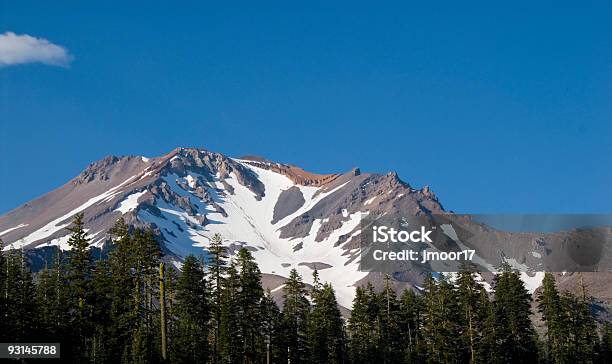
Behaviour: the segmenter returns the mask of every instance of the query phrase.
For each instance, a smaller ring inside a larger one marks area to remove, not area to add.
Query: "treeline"
[[[111,231],[115,244],[107,259],[93,260],[81,215],[77,215],[71,227],[70,252],[64,253],[57,249],[54,260],[33,278],[21,251],[0,252],[0,342],[61,342],[62,361],[81,363],[317,363],[608,363],[612,361],[611,327],[606,324],[599,332],[590,311],[590,299],[584,290],[580,296],[558,292],[552,274],[546,274],[536,305],[547,327],[544,337],[537,335],[532,325],[531,298],[518,274],[506,267],[495,279],[493,292],[488,293],[469,270],[461,271],[452,281],[444,277],[427,277],[421,295],[406,289],[398,298],[387,276],[382,291],[377,292],[371,284],[357,289],[350,319],[344,320],[338,307],[333,286],[320,282],[315,270],[313,287],[307,287],[294,269],[283,286],[282,311],[262,285],[260,271],[249,250],[243,249],[231,260],[218,235],[213,238],[206,258],[186,257],[180,273],[161,263],[160,247],[151,231],[130,228],[120,219]]]
[[[585,294],[579,297],[567,292],[560,295],[556,288],[553,275],[546,272],[543,288],[537,298],[537,310],[541,312],[548,328],[546,334],[541,339],[536,333],[532,324],[531,297],[518,274],[505,265],[502,272],[495,277],[493,287],[494,291],[490,293],[475,279],[475,275],[467,269],[458,273],[452,282],[446,277],[434,279],[430,274],[425,281],[422,295],[407,289],[397,298],[387,278],[382,292],[377,293],[369,283],[365,288],[357,288],[351,316],[348,322],[349,344],[348,349],[353,363],[370,363],[374,362],[393,363],[610,363],[612,359],[610,342],[611,328],[606,324],[602,331],[601,341],[598,333],[596,323],[590,312],[590,300]]]

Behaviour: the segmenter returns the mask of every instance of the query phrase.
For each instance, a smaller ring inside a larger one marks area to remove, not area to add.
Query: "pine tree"
[[[442,324],[440,319],[439,306],[439,287],[431,274],[428,274],[424,282],[424,301],[425,311],[423,329],[423,337],[426,349],[428,362],[439,363],[443,362],[443,341]]]
[[[310,349],[310,362],[319,364],[332,363],[343,363],[345,356],[345,341],[343,323],[332,286],[328,282],[321,287],[313,292],[313,297],[314,305],[311,314],[309,315],[308,336],[308,341]]]
[[[111,270],[108,260],[98,260],[95,264],[91,285],[91,307],[92,309],[89,320],[92,327],[92,335],[89,353],[90,362],[98,363],[102,363],[110,361],[111,337],[110,325],[113,296]]]
[[[131,357],[133,361],[140,362],[151,362],[158,359],[160,346],[156,343],[159,334],[158,325],[159,325],[158,312],[153,305],[153,299],[155,292],[158,273],[157,270],[159,262],[159,248],[153,233],[150,229],[145,230],[135,229],[132,237],[133,247],[135,253],[134,282],[135,280],[133,296],[134,302],[133,308],[135,311],[133,315],[135,319],[135,327],[131,346],[132,350]]]
[[[537,297],[538,309],[547,327],[546,338],[544,349],[544,361],[552,363],[563,363],[567,362],[568,356],[566,340],[568,336],[567,327],[564,323],[564,313],[559,294],[556,287],[554,276],[550,273],[545,273],[542,284],[542,288]]]
[[[37,320],[47,333],[51,333],[53,329],[55,319],[52,312],[53,297],[55,289],[53,285],[53,276],[47,264],[44,269],[39,274],[38,279],[38,283],[36,286],[36,299],[38,310]]]
[[[4,244],[1,238],[0,241],[0,320],[3,324],[3,328],[0,332],[0,342],[7,342],[10,337],[9,336],[11,329],[10,324],[13,320],[12,313],[8,310],[12,307],[9,304],[9,291],[10,287],[9,274],[9,262],[8,258],[9,252],[4,252]]]
[[[313,287],[312,291],[315,292],[321,290],[322,286],[319,275],[318,271],[315,265],[315,270],[314,268],[312,276],[313,278],[313,282],[312,287]]]
[[[298,273],[296,269],[292,269],[285,283],[283,290],[283,322],[287,345],[286,351],[289,359],[292,364],[299,364],[308,356],[308,352],[306,340],[307,324],[308,316],[310,309],[310,304],[306,296],[307,292],[301,277]]]
[[[579,308],[579,301],[576,295],[568,291],[563,291],[560,296],[560,299],[564,324],[570,328],[568,331],[568,335],[566,339],[564,350],[568,353],[568,360],[575,361],[578,356],[578,344],[580,319],[578,314]]]
[[[174,340],[173,333],[177,330],[178,324],[178,319],[176,318],[174,301],[176,301],[176,288],[178,277],[176,270],[170,265],[164,265],[165,272],[164,275],[164,286],[166,302],[165,308],[166,314],[166,321],[167,343],[168,347],[167,352],[170,356],[174,345]],[[209,296],[208,301],[210,305],[211,299]],[[210,337],[210,330],[206,335]],[[210,347],[209,349],[209,355],[210,353]]]
[[[236,268],[236,264],[232,261],[226,269],[226,277],[223,281],[221,293],[220,318],[219,322],[220,324],[218,339],[220,362],[225,364],[242,363],[243,359],[244,342],[240,325],[240,318],[239,311],[240,307],[236,298],[240,290],[240,278]]]
[[[438,288],[438,318],[440,326],[438,331],[440,340],[439,344],[442,351],[443,363],[461,362],[461,346],[459,334],[461,330],[461,318],[460,309],[458,303],[457,293],[454,286],[450,282],[447,277],[441,276]]]
[[[581,278],[581,295],[577,296],[569,292],[564,292],[561,299],[563,305],[566,312],[566,321],[571,329],[568,331],[569,342],[567,346],[569,354],[569,360],[582,363],[594,363],[596,354],[599,350],[598,348],[599,340],[596,330],[596,324],[591,312],[590,305],[592,298],[588,296],[587,290]]]
[[[236,297],[239,305],[239,319],[243,341],[243,363],[252,363],[262,356],[262,349],[264,346],[261,335],[261,318],[260,305],[263,298],[263,289],[261,283],[261,274],[259,268],[252,255],[246,248],[241,248],[237,255],[237,263],[240,270],[240,289]]]
[[[84,224],[84,215],[80,213],[74,216],[72,223],[68,230],[72,232],[68,240],[68,244],[71,248],[68,266],[68,278],[70,297],[70,304],[72,315],[70,323],[74,337],[72,351],[74,357],[78,360],[84,360],[89,350],[91,332],[92,328],[90,324],[90,314],[92,313],[91,300],[91,291],[90,286],[92,274],[93,263],[89,248],[89,239],[85,231]]]
[[[262,333],[264,338],[266,357],[266,363],[282,363],[287,362],[287,357],[286,342],[284,334],[283,319],[282,314],[273,299],[270,290],[268,289],[261,304],[262,322]]]
[[[355,297],[353,301],[351,317],[348,322],[349,350],[349,356],[352,363],[357,364],[363,364],[375,362],[380,356],[380,351],[379,347],[380,339],[376,318],[379,312],[377,296],[372,285],[368,282],[367,287],[357,287]]]
[[[178,363],[206,363],[209,354],[207,336],[210,313],[208,289],[204,274],[204,268],[194,256],[190,255],[185,259],[182,274],[176,283],[176,299],[173,310],[177,321],[172,334],[171,361]]]
[[[459,302],[459,309],[461,313],[460,321],[462,327],[460,331],[461,353],[461,361],[472,363],[487,363],[485,359],[479,356],[480,352],[481,340],[483,328],[483,322],[479,314],[481,299],[481,292],[485,289],[475,281],[474,274],[469,267],[464,266],[458,275],[457,282],[457,293]]]
[[[67,244],[71,247],[71,252],[69,268],[69,279],[72,291],[74,292],[75,307],[80,318],[84,319],[87,310],[89,286],[89,282],[92,274],[92,260],[89,248],[89,240],[84,228],[84,215],[80,213],[75,215],[72,224],[68,229],[71,233]]]
[[[68,332],[69,314],[68,310],[69,306],[69,294],[66,288],[67,282],[63,254],[59,247],[55,247],[54,257],[50,267],[48,263],[40,274],[36,290],[36,296],[38,311],[38,319],[43,328],[44,335],[50,338],[54,337],[65,341]]]
[[[145,325],[141,325],[136,328],[133,334],[132,339],[131,346],[128,359],[129,362],[135,364],[146,364],[152,362],[149,349],[151,339],[146,326]]]
[[[153,301],[154,293],[157,287],[157,282],[160,253],[158,244],[151,229],[147,229],[143,231],[136,230],[141,234],[135,234],[135,241],[138,251],[138,259],[140,262],[140,271],[142,275],[144,312],[145,316],[145,324],[149,333],[150,333],[154,322],[159,322],[153,318]]]
[[[32,276],[27,266],[23,251],[17,251],[13,250],[8,252],[5,256],[4,261],[4,305],[6,309],[6,314],[2,323],[3,327],[2,333],[5,339],[10,342],[28,341],[29,337],[35,335],[38,330],[37,324],[35,320],[37,313],[36,301],[33,299],[36,295]]]
[[[384,286],[382,291],[378,296],[378,306],[379,308],[377,321],[379,326],[378,330],[380,333],[380,341],[379,345],[381,354],[380,361],[383,363],[396,363],[403,360],[403,346],[400,325],[400,309],[396,294],[391,285],[389,275],[385,275],[384,280]]]
[[[208,258],[209,270],[211,278],[212,298],[213,327],[214,327],[212,352],[213,363],[219,363],[220,348],[219,345],[221,321],[222,289],[224,282],[224,277],[227,267],[227,258],[228,260],[227,248],[222,245],[222,236],[216,233],[211,240],[211,242],[208,248]]]
[[[158,268],[160,255],[159,246],[153,233],[150,229],[132,229],[126,225],[124,219],[119,219],[110,231],[114,245],[114,249],[109,255],[110,282],[112,297],[110,308],[109,349],[112,361],[133,362],[148,362],[157,360],[160,355],[160,327],[159,311],[153,302],[156,296],[158,277]]]
[[[410,363],[415,362],[421,362],[425,361],[424,341],[422,337],[421,330],[423,318],[423,302],[422,297],[418,295],[411,289],[405,289],[400,298],[400,322],[401,336],[404,341],[404,348],[403,350],[405,361]]]
[[[480,335],[480,342],[477,353],[478,362],[487,363],[491,363],[495,362],[494,358],[497,347],[496,337],[497,337],[496,325],[497,325],[494,308],[488,293],[483,288],[480,292],[479,301],[479,308],[477,312],[477,318],[478,322],[481,322],[482,327],[482,331]]]
[[[165,265],[162,261],[159,268],[159,294],[160,316],[160,324],[161,346],[161,353],[162,361],[166,361],[168,358],[168,345],[167,316],[166,305],[167,301],[166,296],[166,287],[165,274],[166,272]]]
[[[526,289],[517,272],[512,272],[507,264],[502,267],[504,271],[495,277],[495,295],[494,306],[496,322],[496,342],[495,359],[500,362],[533,362],[537,360],[537,347],[536,337],[530,317],[530,310],[531,296]]]
[[[461,357],[460,350],[460,338],[461,318],[457,295],[454,287],[442,274],[437,283],[430,273],[424,282],[425,294],[424,292],[425,314],[423,330],[423,335],[427,352],[427,361],[437,363],[448,363],[460,361]]]
[[[132,337],[136,329],[137,323],[137,317],[138,310],[136,305],[135,294],[137,290],[136,279],[133,272],[135,271],[137,262],[135,245],[124,220],[121,217],[110,231],[114,244],[114,248],[109,257],[112,281],[111,285],[112,289],[111,322],[111,353],[113,361],[117,362],[123,359],[128,360],[131,349]]]

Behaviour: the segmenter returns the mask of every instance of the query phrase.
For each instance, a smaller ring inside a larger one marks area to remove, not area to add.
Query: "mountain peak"
[[[335,282],[341,289],[342,304],[349,305],[354,291],[351,287],[368,273],[357,271],[361,214],[371,213],[376,215],[405,213],[418,214],[444,211],[439,203],[429,197],[432,193],[427,189],[419,191],[400,181],[396,174],[381,175],[361,172],[357,167],[346,173],[317,174],[294,165],[278,163],[259,157],[232,158],[200,148],[177,148],[166,155],[149,159],[138,156],[109,156],[91,164],[69,183],[0,217],[0,237],[12,248],[33,249],[55,245],[67,250],[68,227],[75,213],[84,213],[87,231],[94,246],[112,244],[107,233],[119,217],[135,227],[149,227],[153,229],[167,258],[178,261],[189,254],[202,254],[215,233],[221,234],[231,254],[241,247],[250,249],[265,274],[285,276],[295,267],[305,278],[311,275],[311,267],[330,267],[320,270],[321,278]]]

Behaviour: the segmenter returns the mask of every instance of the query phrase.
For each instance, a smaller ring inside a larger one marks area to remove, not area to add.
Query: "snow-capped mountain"
[[[382,175],[363,173],[356,169],[344,174],[317,175],[293,166],[276,163],[253,157],[237,159],[200,149],[180,148],[158,158],[130,157],[108,157],[91,165],[77,177],[58,189],[0,217],[0,236],[10,248],[36,248],[53,245],[67,249],[68,227],[75,213],[84,212],[86,224],[93,246],[100,246],[109,241],[108,230],[121,215],[129,224],[153,226],[163,240],[165,252],[179,259],[189,254],[201,254],[215,233],[221,234],[232,253],[244,246],[250,250],[268,277],[286,277],[292,268],[296,268],[308,282],[315,266],[323,281],[334,282],[342,305],[349,308],[355,284],[368,274],[358,271],[360,218],[362,214],[398,208],[413,214],[444,210],[428,187],[417,191],[399,180],[396,174]]]
[[[180,259],[189,254],[202,255],[215,232],[220,234],[232,254],[243,246],[251,251],[264,274],[264,285],[279,293],[284,279],[292,268],[296,268],[308,283],[311,279],[313,270],[317,269],[322,281],[330,281],[336,290],[339,304],[350,308],[356,286],[370,280],[379,285],[383,274],[359,271],[360,237],[360,219],[365,215],[426,215],[446,213],[441,204],[428,187],[416,189],[401,181],[394,172],[384,175],[360,172],[357,168],[346,173],[322,175],[307,172],[295,166],[277,163],[255,157],[232,158],[205,150],[192,148],[177,148],[168,154],[157,158],[133,157],[108,157],[89,166],[79,175],[61,187],[0,217],[0,236],[7,248],[32,249],[55,245],[67,250],[68,227],[75,213],[83,212],[92,245],[100,247],[110,242],[108,231],[120,216],[130,225],[152,227],[159,236],[168,259],[180,265]],[[422,273],[412,272],[394,278],[397,289],[416,285],[422,280]],[[532,291],[540,284],[541,276],[524,276]],[[482,254],[493,254],[494,250],[483,240],[477,247]],[[605,288],[600,292],[593,292],[609,302],[610,288]],[[524,234],[518,239],[529,247],[534,237]],[[599,282],[601,275],[592,275],[593,282]],[[571,283],[576,280],[569,275],[565,278]]]

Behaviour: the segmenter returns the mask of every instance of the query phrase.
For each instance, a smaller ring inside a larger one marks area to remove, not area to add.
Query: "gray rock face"
[[[298,187],[294,186],[286,190],[282,191],[276,204],[274,210],[273,218],[271,222],[273,224],[295,212],[304,205],[305,201],[304,197],[301,191]]]

